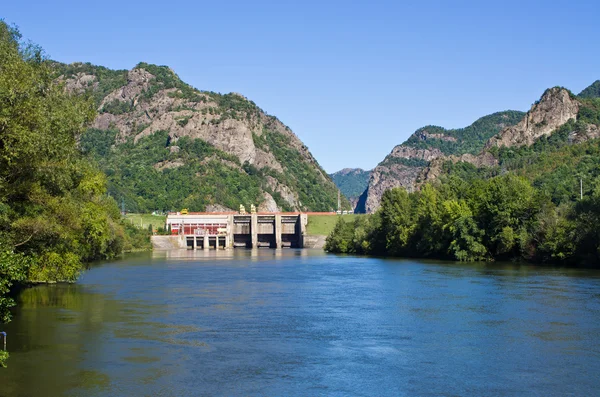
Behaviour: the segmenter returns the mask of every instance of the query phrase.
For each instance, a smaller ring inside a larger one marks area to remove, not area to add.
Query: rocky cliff
[[[529,146],[542,136],[547,136],[571,119],[576,119],[580,105],[579,101],[570,92],[563,88],[556,87],[547,90],[536,104],[534,104],[530,110],[520,122],[514,126],[508,127],[489,140],[485,147],[487,149],[494,147],[510,147]]]
[[[88,64],[56,65],[60,81],[64,82],[67,89],[76,92],[90,91],[97,103],[98,114],[90,130],[82,139],[87,151],[98,156],[102,167],[107,173],[112,193],[118,197],[124,197],[128,205],[137,210],[166,209],[185,207],[202,210],[215,205],[227,208],[236,208],[240,204],[257,204],[261,210],[300,210],[329,211],[337,206],[337,189],[307,148],[293,132],[276,118],[265,113],[255,103],[236,93],[224,94],[197,90],[181,81],[175,73],[167,67],[141,63],[129,71],[116,71]],[[134,160],[138,160],[137,169],[129,169],[149,179],[145,186],[138,180],[127,181],[127,176],[120,171]],[[169,195],[169,183],[183,184],[178,195]],[[98,148],[102,143],[108,149],[99,154]],[[148,154],[147,158],[140,152],[143,148]]]
[[[479,153],[489,138],[506,126],[511,126],[517,123],[524,113],[515,111],[505,111],[496,113],[480,118],[470,126],[460,129],[447,129],[437,126],[429,126],[417,129],[405,143],[395,147],[389,155],[372,171],[367,189],[362,194],[357,205],[357,212],[374,213],[379,207],[382,195],[389,188],[402,187],[410,191],[417,189],[423,177],[426,177],[429,164],[437,159],[453,155],[463,155],[475,157],[474,153]]]

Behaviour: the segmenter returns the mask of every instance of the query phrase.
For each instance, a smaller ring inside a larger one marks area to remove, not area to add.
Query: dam
[[[254,213],[250,214],[228,213],[169,213],[166,219],[166,228],[171,231],[171,235],[179,238],[179,245],[193,250],[239,248],[303,248],[307,219],[307,214],[301,213]]]

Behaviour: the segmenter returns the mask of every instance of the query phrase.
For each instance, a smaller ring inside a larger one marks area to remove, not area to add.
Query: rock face
[[[357,204],[356,212],[373,213],[378,209],[384,192],[392,188],[401,187],[411,191],[416,188],[418,177],[429,162],[444,155],[439,149],[419,149],[400,145],[395,147],[389,155],[372,171],[367,189]]]
[[[262,190],[256,197],[255,205],[268,209],[328,211],[337,205],[337,190],[330,178],[319,165],[308,149],[293,132],[276,118],[265,113],[251,101],[239,94],[232,93],[224,95],[195,89],[182,82],[174,72],[166,67],[141,63],[130,71],[115,71],[88,64],[56,65],[63,73],[57,78],[64,83],[66,89],[78,93],[91,89],[98,105],[98,115],[91,127],[96,131],[117,131],[113,147],[138,142],[159,132],[168,131],[168,143],[171,156],[153,165],[154,170],[171,172],[189,164],[185,158],[177,158],[180,149],[177,142],[184,137],[205,142],[217,149],[217,153],[202,161],[200,166],[216,161],[240,173],[247,173]],[[227,204],[222,202],[212,202],[216,205]],[[308,199],[317,196],[315,200]]]
[[[442,127],[430,125],[416,130],[403,144],[396,146],[388,156],[374,169],[370,178],[368,187],[358,200],[356,211],[371,213],[378,210],[383,193],[389,188],[402,187],[410,191],[418,189],[422,182],[435,178],[441,173],[444,161],[466,161],[482,164],[490,164],[496,160],[485,156],[480,158],[477,154],[483,149],[488,139],[503,129],[517,124],[525,114],[521,112],[508,110],[491,114],[480,118],[470,125],[459,129],[446,129]]]
[[[566,89],[560,88],[551,88],[546,91],[538,103],[533,105],[531,109],[523,119],[517,125],[504,129],[496,136],[491,138],[486,145],[486,149],[493,147],[516,147],[533,144],[538,139],[543,136],[547,136],[571,119],[575,119],[578,113],[580,104]]]

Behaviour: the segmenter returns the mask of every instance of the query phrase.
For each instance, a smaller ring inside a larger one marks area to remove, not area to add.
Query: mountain
[[[583,90],[579,93],[578,97],[583,98],[600,98],[600,80],[596,80],[594,83]]]
[[[388,256],[435,258],[468,261],[495,260],[522,260],[553,265],[600,267],[600,236],[597,225],[600,221],[600,113],[600,98],[576,96],[565,88],[555,87],[547,90],[517,124],[506,127],[490,139],[478,154],[440,155],[437,150],[400,148],[395,153],[399,159],[428,162],[408,183],[409,189],[387,189],[382,197],[379,217],[358,217],[353,223],[339,223],[326,242],[325,249],[334,252]]]
[[[254,203],[260,211],[294,210],[329,211],[337,207],[337,188],[304,144],[291,130],[275,117],[267,114],[253,102],[237,93],[223,94],[196,89],[185,83],[168,67],[141,63],[131,70],[114,70],[85,63],[63,64],[54,62],[57,77],[71,93],[88,92],[99,112],[91,127],[80,138],[80,148],[96,161],[107,176],[110,194],[125,205],[127,210],[143,212],[187,208],[198,211],[237,209],[241,203],[248,207]],[[350,204],[344,199],[344,207]]]
[[[510,110],[482,117],[469,126],[461,129],[447,129],[437,126],[429,126],[423,127],[414,132],[403,144],[396,146],[388,156],[372,171],[367,189],[362,194],[356,211],[370,213],[376,211],[379,206],[383,193],[390,188],[401,187],[411,190],[415,188],[419,181],[419,176],[432,160],[449,155],[457,155],[478,153],[482,150],[488,139],[506,127],[514,125],[523,117],[524,113]]]
[[[576,96],[565,88],[555,87],[546,90],[526,114],[522,114],[520,120],[514,120],[520,112],[511,112],[506,115],[506,123],[498,123],[500,112],[487,117],[495,118],[495,123],[488,124],[489,139],[482,144],[478,138],[477,147],[481,145],[478,153],[474,154],[474,150],[452,152],[437,142],[426,147],[419,141],[424,129],[418,130],[407,142],[396,147],[373,171],[368,187],[361,197],[359,207],[367,212],[373,212],[378,208],[383,192],[394,187],[403,187],[410,191],[418,189],[426,182],[455,173],[461,176],[476,174],[483,178],[501,174],[511,171],[529,178],[536,187],[543,186],[556,203],[571,200],[577,192],[576,186],[578,178],[600,175],[600,170],[593,167],[600,159],[595,139],[600,137],[600,98],[593,96],[587,88],[587,96]],[[439,131],[445,138],[458,136]],[[415,142],[420,143],[421,147],[410,147]]]
[[[347,197],[353,205],[354,207],[358,198],[366,188],[367,188],[371,171],[366,171],[360,168],[345,168],[329,175],[343,195]]]

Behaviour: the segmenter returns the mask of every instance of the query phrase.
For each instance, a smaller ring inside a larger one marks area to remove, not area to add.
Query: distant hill
[[[369,178],[371,171],[366,171],[359,168],[346,168],[329,175],[336,185],[345,196],[350,199],[355,198],[361,195],[368,185]]]
[[[76,93],[89,92],[97,106],[98,114],[91,127],[80,139],[80,147],[98,163],[107,176],[110,194],[119,201],[123,200],[128,211],[142,212],[188,208],[195,211],[233,209],[254,204],[262,211],[292,210],[329,211],[337,208],[337,188],[304,144],[291,130],[275,117],[267,114],[252,101],[237,93],[223,94],[196,89],[185,83],[168,67],[141,63],[131,70],[114,70],[86,63],[65,64],[55,63],[57,80],[64,82],[66,89]],[[349,202],[344,198],[343,207],[350,208]]]
[[[583,90],[579,93],[578,97],[583,98],[600,98],[600,80],[596,80],[595,82]]]

